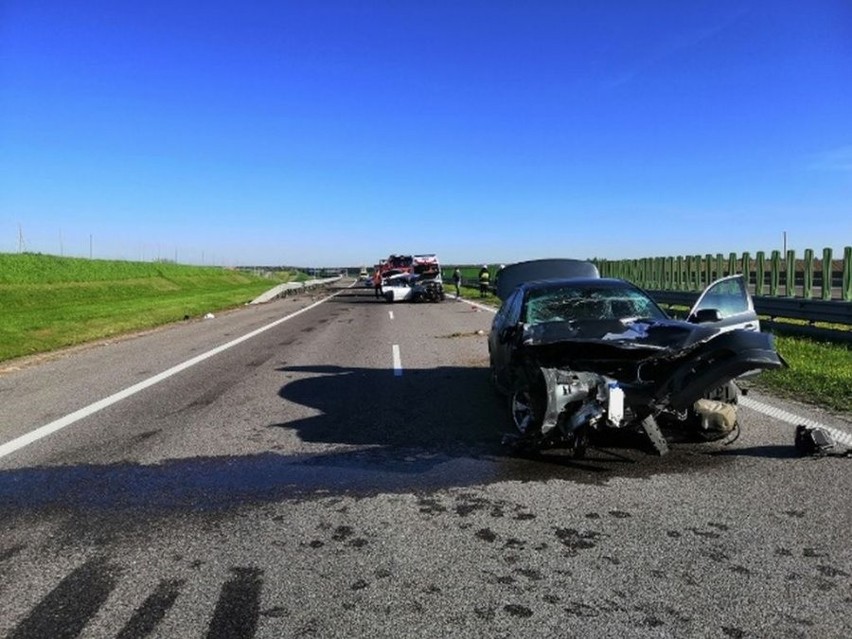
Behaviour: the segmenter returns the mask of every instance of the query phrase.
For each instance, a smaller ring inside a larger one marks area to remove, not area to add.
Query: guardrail
[[[798,298],[783,298],[767,296],[753,296],[756,313],[762,317],[761,324],[763,328],[778,334],[807,337],[814,339],[839,343],[852,343],[852,302],[819,300]],[[666,307],[677,306],[691,307],[698,299],[700,292],[692,291],[678,291],[648,290],[649,295],[658,303]],[[478,288],[478,280],[463,277],[462,286]],[[836,329],[814,326],[819,323],[849,326],[850,330]],[[779,321],[781,319],[791,319],[809,322],[806,326]],[[494,294],[494,286],[489,286],[489,291]]]
[[[251,301],[250,304],[259,304],[268,302],[291,293],[302,291],[319,286],[325,285],[340,280],[342,276],[337,276],[330,278],[318,279],[301,282],[291,282],[278,285]]]
[[[823,323],[848,326],[852,327],[852,303],[848,302],[762,296],[753,296],[755,310],[759,315],[770,319],[761,321],[762,326],[775,333],[806,337],[833,342],[852,343],[852,330],[835,329],[815,326],[816,323]],[[691,307],[697,300],[700,293],[696,292],[666,291],[647,291],[659,304],[667,306],[684,306]],[[807,321],[808,325],[800,325],[776,321],[779,319],[793,319]]]
[[[590,261],[596,264],[602,276],[626,279],[647,290],[688,291],[700,291],[713,281],[727,275],[744,273],[752,293],[757,296],[831,300],[852,302],[852,246],[843,248],[843,259],[834,259],[832,249],[822,249],[822,257],[818,258],[814,250],[806,249],[802,257],[798,257],[795,251],[773,251],[768,255],[764,252],[736,254],[694,255],[617,260],[595,259]]]

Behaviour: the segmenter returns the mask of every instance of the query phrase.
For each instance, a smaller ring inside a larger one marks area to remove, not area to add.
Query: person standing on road
[[[373,282],[375,293],[375,297],[378,298],[382,297],[382,279],[380,270],[376,269],[373,276]]]
[[[457,266],[453,273],[453,280],[456,290],[457,298],[461,298],[461,294],[460,290],[461,280],[462,279],[460,270]]]
[[[480,297],[486,297],[488,292],[488,288],[490,279],[490,274],[487,265],[483,265],[483,266],[479,273]]]

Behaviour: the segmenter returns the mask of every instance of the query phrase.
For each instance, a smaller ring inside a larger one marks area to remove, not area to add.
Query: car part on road
[[[852,436],[839,430],[823,426],[817,427],[801,424],[796,427],[794,443],[796,449],[802,456],[852,456]]]

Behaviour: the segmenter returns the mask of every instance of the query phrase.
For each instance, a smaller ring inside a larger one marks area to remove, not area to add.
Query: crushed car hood
[[[783,367],[787,365],[776,351],[771,334],[741,329],[726,331],[676,320],[633,321],[605,320],[544,323],[525,327],[522,336],[522,351],[537,360],[544,366],[604,374],[627,384],[643,383],[654,385],[653,395],[658,399],[665,399],[673,408],[682,409],[693,404],[708,388],[714,388],[748,372]]]
[[[535,346],[556,344],[564,342],[588,344],[597,344],[611,348],[654,351],[684,349],[712,338],[720,333],[718,329],[692,324],[678,320],[578,320],[548,322],[524,327],[522,343],[526,346]]]

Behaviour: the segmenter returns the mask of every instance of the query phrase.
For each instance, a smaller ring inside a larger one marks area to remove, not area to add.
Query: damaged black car
[[[735,275],[716,280],[701,295],[685,320],[672,319],[642,290],[625,280],[601,278],[594,264],[585,261],[556,259],[524,262],[504,267],[497,282],[497,294],[503,303],[493,321],[488,343],[492,379],[498,390],[509,397],[509,409],[518,433],[512,438],[514,445],[537,449],[553,447],[570,449],[578,457],[584,454],[595,431],[618,429],[643,431],[657,454],[667,453],[669,446],[660,425],[705,441],[724,438],[737,428],[738,378],[787,365],[774,348],[772,335],[759,332],[759,322],[743,276]]]

